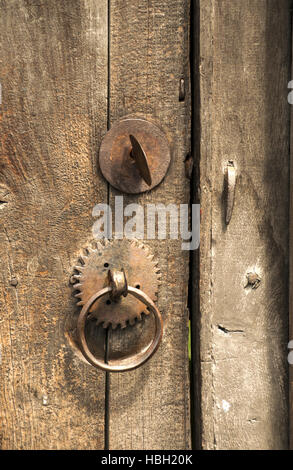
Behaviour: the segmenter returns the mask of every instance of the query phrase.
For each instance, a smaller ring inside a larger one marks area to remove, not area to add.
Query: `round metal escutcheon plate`
[[[104,138],[101,145],[99,155],[99,162],[101,171],[106,180],[114,187],[125,193],[135,194],[151,190],[161,182],[166,174],[170,163],[170,150],[168,141],[164,133],[156,125],[151,122],[141,118],[128,118],[126,117],[113,125]],[[151,177],[151,184],[149,185],[144,181],[132,155],[131,134],[139,142],[145,153]]]

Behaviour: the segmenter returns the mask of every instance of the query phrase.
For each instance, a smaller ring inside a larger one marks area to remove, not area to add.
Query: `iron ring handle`
[[[102,289],[93,295],[86,303],[81,310],[77,323],[77,333],[81,351],[88,362],[94,366],[108,372],[122,372],[132,370],[144,364],[157,350],[161,341],[163,332],[163,323],[161,315],[159,311],[149,296],[142,291],[131,286],[127,286],[127,293],[132,295],[145,304],[154,315],[156,328],[155,336],[149,346],[144,350],[129,358],[118,360],[114,360],[109,363],[107,363],[95,357],[89,350],[85,336],[85,329],[86,321],[89,310],[95,301],[112,292],[112,287],[107,287]]]

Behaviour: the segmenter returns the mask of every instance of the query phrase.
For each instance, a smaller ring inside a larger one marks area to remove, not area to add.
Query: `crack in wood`
[[[217,325],[218,329],[222,331],[226,334],[233,333],[244,333],[244,330],[238,329],[232,330],[228,329],[221,325]]]

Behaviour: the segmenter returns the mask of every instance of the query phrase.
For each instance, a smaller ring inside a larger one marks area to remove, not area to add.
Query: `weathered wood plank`
[[[286,93],[290,70],[290,47],[291,33],[289,1],[248,0],[240,2],[199,0],[197,4],[200,16],[200,91],[201,95],[200,186],[202,217],[200,260],[200,375],[201,383],[202,447],[206,449],[283,449],[288,447],[287,351],[288,325],[287,277],[288,273],[289,115]],[[234,161],[238,175],[235,204],[230,225],[226,226],[224,220],[223,187],[224,168],[229,159]],[[256,271],[262,280],[257,290],[247,286],[247,273]]]
[[[189,3],[182,0],[172,0],[168,2],[153,0],[146,2],[135,0],[112,0],[111,5],[111,35],[110,56],[111,72],[110,95],[110,119],[111,123],[124,116],[132,113],[155,119],[168,136],[172,151],[172,163],[166,178],[160,186],[148,193],[124,198],[124,203],[138,203],[144,206],[148,203],[178,204],[189,203],[189,181],[185,175],[184,161],[190,146],[190,111],[188,65],[189,59],[188,33],[189,15]],[[181,250],[181,240],[143,240],[157,256],[162,275],[158,304],[164,319],[164,338],[159,350],[149,363],[135,371],[120,375],[111,375],[109,408],[110,414],[109,443],[111,449],[184,449],[190,447],[189,416],[189,377],[187,348],[188,340],[188,316],[187,312],[188,264],[189,253]],[[112,349],[125,347],[127,342],[141,346],[142,339],[139,330],[134,327],[128,332],[111,334]],[[181,77],[185,79],[186,93],[185,101],[179,101],[179,86]],[[111,202],[118,193],[111,188],[110,196]]]
[[[81,247],[86,246],[91,236],[92,217],[91,213],[94,203],[107,200],[107,186],[97,175],[96,157],[101,135],[105,133],[107,125],[107,1],[45,1],[1,0],[0,5],[0,27],[1,41],[0,78],[2,87],[1,124],[0,200],[7,202],[0,205],[0,260],[1,268],[0,301],[1,382],[0,395],[0,440],[2,449],[91,449],[103,448],[104,434],[104,374],[85,364],[76,356],[69,340],[72,321],[78,310],[68,280]]]
[[[293,448],[293,372],[292,355],[293,325],[293,215],[293,165],[293,118],[292,95],[292,91],[288,90],[288,100],[291,104],[290,139],[290,198],[289,211],[290,223],[289,246],[289,342],[288,359],[290,364],[289,369],[289,446],[291,451]],[[291,55],[291,74],[290,81],[292,80],[293,74],[293,61]],[[291,38],[293,42],[293,36]],[[292,22],[291,27],[292,29]]]

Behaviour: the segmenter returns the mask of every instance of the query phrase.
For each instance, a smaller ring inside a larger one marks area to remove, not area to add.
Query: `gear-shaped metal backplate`
[[[125,270],[128,285],[142,290],[155,302],[160,275],[159,268],[153,257],[146,246],[135,241],[123,239],[111,241],[105,240],[104,243],[97,243],[96,247],[86,249],[86,254],[80,256],[80,265],[75,266],[75,270],[79,273],[72,275],[77,282],[73,288],[79,291],[75,296],[80,299],[77,305],[84,305],[90,298],[94,294],[108,285],[108,279],[107,275],[109,269]],[[128,324],[133,325],[137,320],[141,320],[141,314],[149,314],[149,312],[144,304],[132,296],[122,297],[117,302],[113,302],[108,295],[93,304],[88,318],[95,319],[98,325],[102,324],[104,328],[110,326],[114,329],[119,325],[124,329]]]

